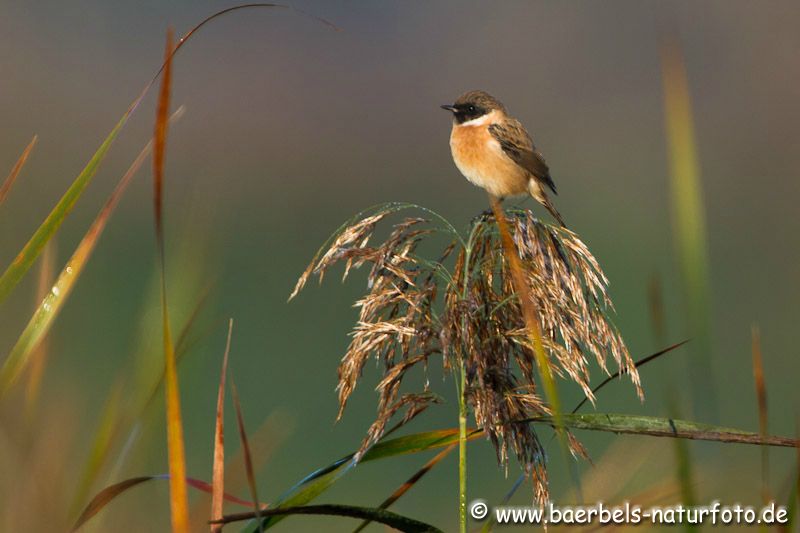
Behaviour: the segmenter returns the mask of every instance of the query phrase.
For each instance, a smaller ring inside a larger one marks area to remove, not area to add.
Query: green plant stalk
[[[468,414],[466,400],[466,363],[463,357],[459,361],[458,401],[459,405],[459,529],[460,533],[467,533],[467,528],[467,420]],[[475,227],[473,227],[465,247],[465,255],[462,298],[466,299],[469,281],[469,268]],[[462,328],[465,325],[462,318]]]
[[[461,384],[459,398],[459,524],[461,533],[466,533],[467,529],[467,504],[466,500],[467,482],[467,464],[466,460],[467,446],[467,410],[465,394],[466,376],[465,362],[462,360],[460,366],[460,375],[459,379]]]

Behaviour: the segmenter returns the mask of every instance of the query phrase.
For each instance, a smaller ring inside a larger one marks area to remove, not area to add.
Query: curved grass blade
[[[124,125],[137,108],[178,50],[204,25],[228,13],[242,9],[263,8],[286,8],[324,24],[338,31],[338,28],[327,20],[311,15],[300,10],[278,4],[266,3],[253,3],[231,7],[212,14],[188,31],[177,43],[154,76],[145,86],[105,139],[82,171],[76,178],[45,220],[0,278],[0,302],[4,301],[33,263],[46,243],[56,232],[98,170],[99,166]]]
[[[254,516],[258,521],[258,529],[260,533],[264,530],[261,524],[260,505],[257,493],[257,488],[249,442],[245,428],[238,390],[233,379],[231,378],[232,394],[236,415],[237,422],[243,453],[244,463],[248,484],[252,498],[254,512]]]
[[[71,531],[76,531],[114,499],[131,488],[156,478],[155,476],[142,476],[128,479],[105,488],[98,493],[85,508],[77,520]]]
[[[445,429],[414,434],[381,441],[376,444],[365,453],[359,464],[375,460],[397,456],[416,453],[452,445],[459,442],[459,429]],[[321,494],[355,466],[353,460],[355,456],[354,452],[311,474],[298,483],[278,499],[273,509],[301,506],[306,504]],[[264,530],[272,527],[284,517],[272,516],[265,519],[263,524]],[[467,437],[469,441],[483,435],[482,430],[476,429],[469,429]]]
[[[0,204],[1,206],[11,189],[30,154],[38,139],[38,135],[35,135],[23,151],[12,169],[0,188]]]
[[[148,143],[142,150],[123,176],[75,250],[54,284],[43,300],[28,323],[0,369],[0,399],[18,378],[30,360],[32,354],[46,335],[81,274],[93,251],[110,217],[133,178],[149,154],[153,143]],[[178,118],[183,111],[179,110],[172,118]]]
[[[674,350],[689,342],[689,340],[687,339],[652,354],[634,362],[634,365],[637,369],[642,366],[673,350]],[[595,394],[601,389],[609,383],[622,375],[623,371],[617,371],[608,377],[591,391]],[[584,397],[571,412],[574,414],[588,401],[588,397]]]
[[[128,490],[145,482],[153,480],[165,480],[169,479],[169,475],[155,475],[151,476],[141,476],[128,479],[122,481],[111,485],[99,491],[82,512],[71,531],[76,531],[98,513],[107,505],[116,498]],[[204,481],[193,478],[186,478],[187,485],[195,489],[210,494],[213,490],[211,485]],[[224,500],[244,507],[252,507],[252,502],[227,493],[223,493]]]
[[[323,505],[288,507],[262,510],[261,514],[271,516],[278,516],[282,517],[299,514],[304,515],[315,515],[338,516],[365,519],[384,524],[405,533],[443,533],[433,526],[383,509],[362,507],[346,505],[327,504]],[[253,519],[257,515],[253,512],[225,516],[219,523],[228,523]]]
[[[800,447],[800,441],[782,436],[763,436],[756,433],[713,425],[661,417],[604,413],[592,413],[590,414],[564,414],[562,418],[565,427],[572,429],[579,429],[627,434],[642,435],[722,442],[785,447]],[[538,422],[553,425],[555,422],[553,417],[544,416],[521,420],[520,422]]]
[[[224,438],[224,404],[226,375],[230,350],[233,325],[233,319],[230,319],[226,344],[220,376],[218,391],[214,440],[214,447],[212,481],[211,521],[221,518],[223,514],[224,475],[225,467]],[[212,525],[211,533],[222,532],[222,526]]]
[[[278,8],[287,9],[321,23],[337,31],[341,31],[338,27],[326,19],[310,14],[302,10],[286,5],[271,3],[249,3],[231,6],[211,14],[194,26],[182,36],[161,65],[159,69],[152,78],[145,86],[139,95],[130,106],[129,113],[135,110],[155,83],[158,78],[165,70],[168,62],[171,62],[174,57],[181,48],[203,27],[209,23],[230,13],[241,10],[247,10],[261,8]]]
[[[424,476],[456,448],[455,443],[441,451],[430,460],[404,483],[399,487],[385,500],[378,506],[378,509],[386,509],[399,499],[407,492]],[[355,529],[353,533],[357,533],[361,531],[373,521],[369,519],[364,521]]]

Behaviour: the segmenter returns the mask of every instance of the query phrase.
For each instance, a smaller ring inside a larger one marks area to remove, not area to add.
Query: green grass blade
[[[379,442],[367,451],[361,459],[361,463],[391,457],[422,452],[428,450],[449,446],[458,442],[459,436],[458,429],[446,429],[413,434]],[[324,492],[344,475],[351,470],[354,465],[352,460],[356,453],[352,453],[326,467],[316,471],[305,478],[280,497],[272,508],[294,507],[304,505]],[[265,519],[263,525],[264,529],[271,527],[281,520],[284,516],[273,516]],[[468,439],[473,439],[483,434],[481,430],[471,429],[468,434]]]
[[[19,377],[22,371],[30,361],[31,356],[49,330],[54,320],[63,306],[90,257],[112,213],[132,179],[149,153],[150,143],[141,152],[121,179],[59,275],[55,283],[35,312],[23,331],[0,369],[0,399]],[[42,228],[49,227],[41,236],[41,245],[37,248],[29,242],[25,249],[32,247],[40,251],[55,231],[68,210],[62,212],[62,204],[76,185],[75,182],[68,192],[34,237],[36,239]],[[57,211],[61,213],[59,222],[54,215]],[[18,271],[18,277],[22,275],[23,271]],[[120,122],[115,131],[124,123]],[[50,220],[52,225],[47,226]]]
[[[670,184],[675,245],[680,264],[690,337],[695,339],[690,375],[694,414],[704,419],[715,420],[717,416],[717,401],[712,385],[711,298],[710,293],[709,260],[705,214],[701,179],[696,146],[692,106],[683,54],[677,42],[669,40],[662,48],[662,73],[664,92],[664,107],[670,169]]]
[[[457,447],[453,444],[441,451],[418,470],[407,480],[401,485],[387,498],[378,506],[378,509],[386,509],[393,504],[406,493],[423,477],[446,457]],[[352,533],[358,533],[368,526],[373,520],[367,519],[362,522]]]
[[[785,447],[800,447],[800,441],[782,436],[762,436],[757,433],[714,425],[661,417],[605,413],[593,413],[589,414],[563,414],[562,421],[566,428],[618,433],[722,442]],[[523,420],[531,422],[541,422],[553,425],[556,421],[551,417],[542,416]]]
[[[41,252],[46,243],[58,229],[92,179],[115,139],[131,115],[138,107],[157,79],[180,48],[187,43],[201,27],[214,20],[231,12],[244,9],[263,8],[286,8],[334,29],[339,29],[328,21],[291,7],[268,3],[252,3],[232,7],[216,12],[196,25],[177,42],[154,77],[144,88],[106,138],[81,172],[42,224],[0,278],[0,302],[4,301],[27,271]]]
[[[0,302],[5,300],[32,265],[48,241],[57,231],[96,173],[112,144],[131,114],[127,111],[105,139],[82,171],[76,178],[50,213],[6,270],[0,277]]]
[[[303,505],[323,492],[351,467],[355,453],[351,453],[338,461],[308,476],[285,495],[269,512],[277,515],[266,518],[264,522],[264,529],[277,522],[285,516],[275,509],[295,508]],[[361,462],[420,452],[452,445],[458,441],[458,429],[445,429],[409,435],[377,443],[362,457]],[[119,495],[144,482],[154,479],[169,479],[166,475],[138,477],[124,480],[104,488],[95,495],[83,511],[73,527],[73,531],[78,529]],[[191,478],[184,478],[190,487],[210,493],[214,490],[210,484]],[[224,493],[224,500],[251,508],[252,502]],[[473,439],[483,434],[480,430],[472,429],[469,437]],[[356,518],[370,519],[381,522],[373,516],[364,515]],[[266,510],[262,510],[263,515],[269,514]],[[422,529],[421,531],[439,531]]]
[[[265,7],[272,8],[277,7],[290,9],[297,13],[337,30],[336,26],[326,20],[287,6],[268,3],[255,3],[236,6],[216,12],[196,25],[179,40],[154,77],[144,88],[106,138],[81,172],[42,224],[0,278],[0,302],[4,301],[27,271],[41,252],[43,247],[58,229],[96,173],[112,144],[131,115],[135,111],[166,66],[181,47],[187,43],[201,27],[214,20],[231,12],[243,9],[261,8]]]

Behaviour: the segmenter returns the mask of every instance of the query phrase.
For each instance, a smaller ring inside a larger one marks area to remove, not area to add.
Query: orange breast
[[[488,131],[487,125],[466,126],[460,125],[454,125],[451,133],[450,142],[453,159],[460,172],[472,183],[483,188],[493,195],[500,197],[514,196],[528,193],[529,174],[525,170],[514,163],[503,151],[500,145]]]

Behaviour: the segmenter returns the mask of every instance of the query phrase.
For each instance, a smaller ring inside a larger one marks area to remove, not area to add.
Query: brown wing
[[[491,134],[499,143],[503,150],[515,163],[524,168],[540,181],[548,185],[553,192],[557,194],[556,187],[550,175],[548,167],[542,155],[536,148],[526,130],[518,120],[509,117],[503,124],[491,124],[488,129]]]

